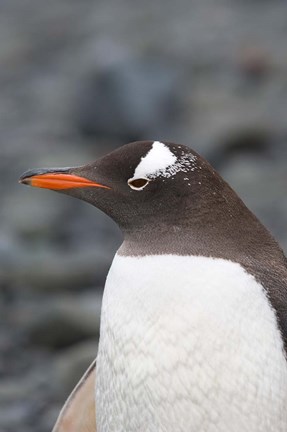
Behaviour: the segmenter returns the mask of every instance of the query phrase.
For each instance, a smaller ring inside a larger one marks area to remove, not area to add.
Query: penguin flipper
[[[60,413],[52,432],[96,432],[95,403],[95,384],[96,364],[96,360],[94,360],[72,392],[63,407]]]

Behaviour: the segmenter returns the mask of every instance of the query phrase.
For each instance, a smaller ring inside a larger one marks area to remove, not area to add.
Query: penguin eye
[[[142,190],[149,182],[149,180],[145,178],[139,178],[137,179],[129,179],[128,181],[128,185],[132,188],[130,189],[138,190]]]

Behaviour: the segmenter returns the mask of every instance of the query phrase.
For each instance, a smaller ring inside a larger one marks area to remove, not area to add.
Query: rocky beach
[[[121,242],[121,234],[115,224],[97,209],[69,197],[44,190],[36,190],[18,185],[18,177],[29,168],[83,165],[127,142],[140,139],[166,140],[189,145],[209,160],[273,234],[287,253],[287,20],[285,1],[231,1],[193,0],[136,2],[129,0],[56,0],[48,2],[32,0],[3,0],[0,6],[0,194],[1,201],[0,220],[0,432],[49,432],[67,396],[96,354],[100,320],[101,297],[106,276],[113,257]]]

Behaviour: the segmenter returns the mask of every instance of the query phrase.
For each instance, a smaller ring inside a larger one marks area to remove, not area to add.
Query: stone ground
[[[0,432],[49,432],[65,398],[96,353],[102,289],[107,271],[121,238],[118,228],[97,210],[81,202],[47,191],[28,189],[17,184],[18,176],[28,168],[40,166],[68,166],[86,163],[122,144],[135,139],[165,139],[190,145],[209,159],[273,233],[287,252],[287,165],[286,126],[287,102],[286,4],[281,1],[173,0],[140,2],[129,0],[88,0],[76,1],[2,0],[0,7],[0,130],[1,145],[0,172],[1,221],[0,242]]]

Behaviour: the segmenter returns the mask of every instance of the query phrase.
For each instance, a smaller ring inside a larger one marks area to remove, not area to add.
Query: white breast
[[[116,256],[108,276],[103,300],[100,343],[97,364],[96,394],[97,432],[287,432],[287,368],[280,334],[275,317],[261,285],[238,264],[219,259],[162,255],[164,256],[132,257]]]

